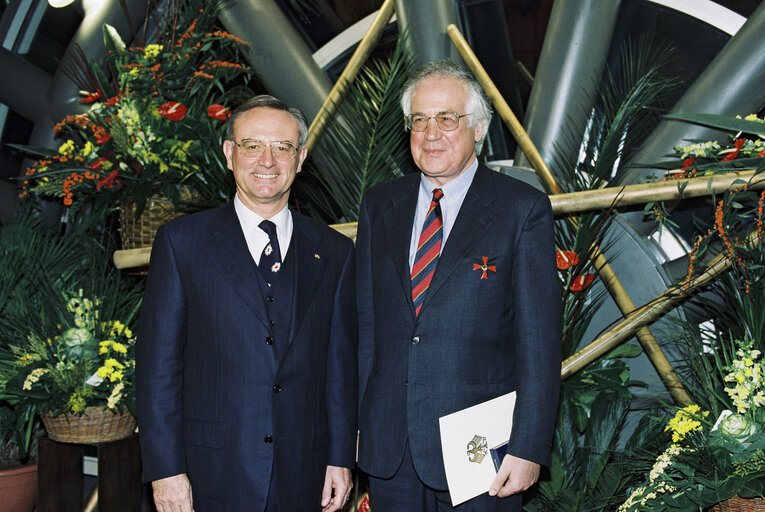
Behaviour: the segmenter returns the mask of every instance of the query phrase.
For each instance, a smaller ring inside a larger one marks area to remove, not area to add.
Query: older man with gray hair
[[[401,101],[414,162],[421,172],[369,189],[362,202],[357,241],[357,300],[359,315],[360,430],[359,466],[370,474],[370,502],[375,512],[451,511],[440,442],[438,418],[515,390],[516,402],[508,449],[489,492],[456,507],[465,511],[521,511],[520,493],[537,481],[541,464],[548,464],[556,414],[560,371],[560,300],[554,258],[553,219],[548,196],[519,181],[493,171],[478,162],[477,156],[487,132],[492,112],[475,78],[463,69],[446,61],[429,64],[414,73],[405,85]]]

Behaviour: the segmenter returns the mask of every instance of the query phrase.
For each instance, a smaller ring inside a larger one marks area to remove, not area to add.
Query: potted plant
[[[244,86],[252,74],[242,54],[250,48],[244,41],[219,29],[217,18],[219,3],[198,0],[173,4],[160,22],[157,42],[128,48],[113,27],[104,25],[104,39],[107,51],[104,65],[88,61],[84,55],[76,55],[69,73],[86,96],[80,101],[90,105],[86,112],[65,117],[53,129],[62,142],[58,150],[18,146],[40,158],[27,171],[22,194],[59,199],[73,218],[80,219],[89,214],[98,220],[106,212],[117,207],[123,207],[122,221],[137,221],[146,208],[160,223],[174,217],[176,208],[189,209],[215,206],[228,200],[233,190],[233,182],[222,160],[221,146],[230,102],[250,94]],[[140,237],[123,229],[123,242],[132,247],[132,237]],[[142,243],[150,244],[153,235]]]

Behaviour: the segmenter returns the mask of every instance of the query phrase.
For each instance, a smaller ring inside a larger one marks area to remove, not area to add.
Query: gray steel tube
[[[310,122],[315,116],[333,86],[315,61],[308,47],[280,9],[272,0],[226,0],[220,18],[227,30],[251,44],[252,50],[249,54],[249,61],[261,81],[270,93],[289,104],[298,107]]]
[[[763,2],[735,35],[722,49],[673,107],[671,113],[710,113],[743,116],[758,111],[765,103],[765,40],[762,33],[765,26],[765,2]],[[673,146],[682,144],[685,139],[717,140],[725,138],[722,132],[701,126],[678,121],[667,121],[661,123],[630,161],[636,163],[650,163],[660,161],[664,156],[673,152]],[[625,174],[623,183],[638,183],[643,177],[656,172],[650,169],[630,169]]]
[[[446,27],[451,24],[461,26],[456,12],[454,0],[396,0],[396,13],[400,28],[408,30],[416,52],[416,68],[429,62],[451,58],[460,62],[460,57],[446,33]]]
[[[564,129],[574,129],[583,134],[585,128],[586,116],[594,102],[594,93],[609,49],[621,2],[617,0],[559,0],[554,3],[536,73],[523,124],[531,140],[536,146],[545,162],[549,165],[555,152],[555,145],[562,137]],[[515,155],[515,165],[529,167],[529,162],[519,148]]]

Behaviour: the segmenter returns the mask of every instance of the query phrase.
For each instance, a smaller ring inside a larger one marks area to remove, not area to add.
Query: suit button
[[[280,385],[276,385],[273,387],[273,391],[276,393],[277,393],[281,392],[282,388]]]
[[[416,336],[412,338],[412,343],[413,345],[417,345],[420,341],[420,337],[418,336]]]
[[[269,321],[270,326],[273,327],[275,326],[275,322],[273,321]]]
[[[272,436],[269,435],[264,438],[264,442],[267,444],[271,444],[273,440]]]
[[[274,338],[269,336],[269,337],[266,338],[265,341],[267,344],[268,345],[273,345],[274,343]]]
[[[273,296],[267,296],[266,299],[267,302],[272,303],[273,303],[275,299],[274,298]]]

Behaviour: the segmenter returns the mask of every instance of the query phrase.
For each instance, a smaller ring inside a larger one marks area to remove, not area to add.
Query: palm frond
[[[405,33],[399,35],[392,57],[373,60],[366,65],[352,84],[334,119],[329,122],[312,163],[307,166],[307,173],[317,181],[319,188],[304,189],[308,199],[319,208],[335,214],[334,221],[348,222],[357,220],[362,195],[366,189],[400,175],[402,163],[408,158],[408,147],[398,100],[403,85],[411,69],[413,61],[411,46]]]

